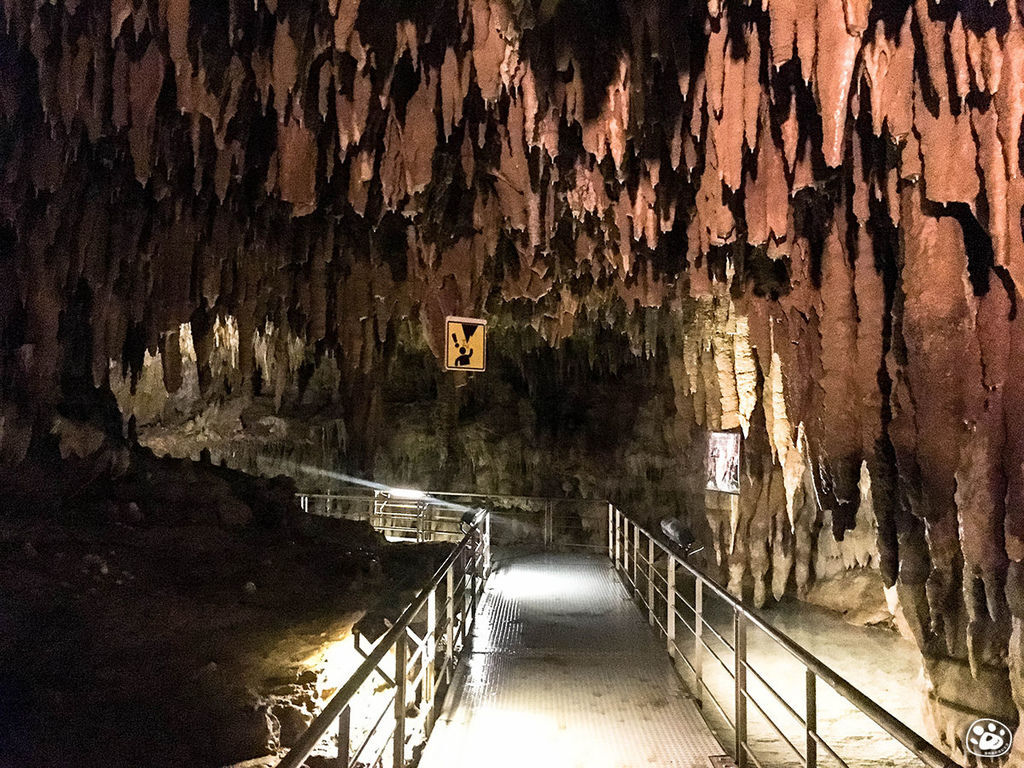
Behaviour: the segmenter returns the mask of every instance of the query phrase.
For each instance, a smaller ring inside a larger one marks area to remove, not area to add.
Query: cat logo
[[[446,317],[446,342],[445,365],[446,370],[467,371],[484,371],[486,367],[486,321],[481,319],[458,317]]]

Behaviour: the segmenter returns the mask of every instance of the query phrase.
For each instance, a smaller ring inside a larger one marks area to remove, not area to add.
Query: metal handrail
[[[370,489],[355,488],[336,491],[295,493],[305,513],[324,514],[311,507],[310,501],[326,502],[328,516],[339,516],[367,521],[383,534],[393,540],[412,541],[452,540],[451,536],[458,532],[438,526],[457,525],[462,512],[468,508],[458,501],[467,503],[490,502],[518,504],[527,507],[540,504],[547,507],[530,511],[544,514],[540,524],[544,548],[555,546],[600,551],[604,549],[603,538],[611,536],[611,504],[605,500],[499,494],[415,491],[416,496],[409,496],[410,489]],[[601,530],[584,529],[594,537],[588,541],[567,541],[567,527],[560,522],[572,514],[579,514],[580,519],[602,522]],[[367,505],[366,509],[355,514],[331,514],[330,506],[333,501],[360,502]],[[601,513],[593,515],[558,510],[556,505],[601,506]],[[407,525],[396,525],[401,520]]]
[[[705,683],[702,678],[700,656],[703,650],[712,651],[699,632],[695,633],[695,665],[686,659],[675,642],[676,567],[680,567],[695,579],[695,626],[698,630],[705,627],[725,642],[724,638],[703,618],[702,602],[705,588],[730,608],[733,614],[734,638],[731,648],[734,653],[735,756],[741,768],[746,765],[748,756],[755,758],[746,737],[746,707],[748,700],[754,703],[746,688],[746,671],[753,671],[746,658],[746,630],[748,624],[758,629],[797,660],[805,669],[806,716],[799,720],[806,735],[805,753],[801,757],[807,768],[815,768],[817,761],[816,747],[820,745],[841,763],[845,764],[817,731],[816,680],[821,679],[929,768],[960,768],[955,762],[790,638],[777,630],[754,610],[733,596],[723,587],[676,553],[656,535],[615,508],[607,553],[635,596],[644,604],[653,620],[655,606],[646,600],[654,577],[654,557],[641,555],[640,534],[647,539],[648,546],[660,548],[668,557],[668,596],[665,601],[667,613],[665,634],[670,655],[680,655],[696,676],[698,701]],[[641,559],[648,589],[641,589]],[[775,697],[779,695],[756,673],[759,680]],[[765,716],[771,726],[777,729],[777,725]]]
[[[446,603],[448,615],[445,626],[446,640],[446,670],[449,653],[454,663],[458,662],[452,639],[460,633],[465,644],[469,627],[474,622],[489,560],[487,532],[488,512],[483,511],[392,626],[377,642],[357,669],[335,694],[278,764],[276,768],[299,768],[340,717],[343,724],[345,744],[339,743],[339,755],[344,754],[343,764],[348,765],[348,709],[357,692],[378,668],[385,657],[394,648],[396,653],[395,700],[396,727],[391,738],[396,756],[404,756],[394,761],[396,766],[403,765],[405,748],[404,719],[409,658],[407,649],[411,624],[426,606],[428,610],[428,638],[435,643],[436,620],[432,617],[435,593],[443,580],[447,581]],[[455,564],[464,562],[465,570],[458,580],[468,580],[463,590],[461,611],[457,611],[454,584]],[[461,612],[463,620],[457,631],[453,625]],[[433,659],[423,658],[423,664],[433,664]],[[436,695],[437,687],[430,685],[431,693]]]
[[[443,508],[446,499],[480,499],[549,504],[542,527],[546,545],[553,533],[552,504],[567,502],[607,504],[607,553],[631,592],[646,607],[649,623],[666,638],[669,655],[684,662],[695,676],[697,702],[703,701],[705,691],[734,732],[733,753],[740,767],[761,764],[747,740],[747,705],[751,702],[791,749],[795,747],[747,689],[747,671],[795,718],[804,733],[804,752],[798,755],[805,768],[817,768],[818,746],[843,766],[847,765],[817,730],[817,680],[821,680],[929,768],[960,768],[955,762],[790,638],[779,631],[713,579],[695,567],[656,534],[637,523],[607,501],[474,493],[430,492],[421,501],[390,497],[377,493],[348,500],[372,500],[375,521],[384,507],[418,510],[417,515],[387,512],[383,516],[421,519],[428,508]],[[404,614],[406,625],[397,624],[385,635],[353,677],[339,691],[299,742],[312,750],[392,645],[405,641],[407,627],[437,585],[447,567],[451,584],[450,569],[471,538],[467,535]],[[801,717],[748,662],[746,651],[747,629],[752,625],[789,654],[804,668],[805,716]],[[703,654],[711,655],[731,678],[734,716],[731,720],[703,678]],[[720,600],[732,611],[732,644],[706,619],[703,608],[705,592]],[[677,619],[694,636],[694,658],[692,664],[676,642]],[[693,605],[677,587],[677,572],[680,568],[694,579]],[[705,632],[720,641],[732,654],[728,665],[705,640]],[[691,628],[676,607],[680,599],[695,618]],[[344,494],[298,494],[306,498],[345,498]],[[465,610],[470,573],[460,579]],[[296,768],[310,751],[294,762],[281,761],[278,768]],[[666,588],[665,592],[655,586],[655,573]],[[448,519],[436,517],[425,521],[435,525]],[[665,606],[664,623],[657,611]],[[659,563],[659,549],[668,559]],[[434,530],[425,532],[446,535],[446,531]],[[464,623],[460,633],[465,639],[467,628]],[[471,599],[476,608],[475,585]],[[665,566],[665,576],[657,568]]]
[[[352,493],[318,492],[302,492],[296,493],[296,496],[320,499],[327,499],[344,500],[361,501],[372,500],[373,496],[373,491],[367,491],[364,493],[357,493],[358,489],[354,489]]]
[[[457,492],[431,492],[426,495],[439,498],[466,498],[490,500],[513,500],[517,502],[538,502],[547,503],[551,502],[587,504],[599,504],[604,505],[609,503],[606,499],[594,498],[582,498],[509,494],[494,494],[470,492],[465,493]]]

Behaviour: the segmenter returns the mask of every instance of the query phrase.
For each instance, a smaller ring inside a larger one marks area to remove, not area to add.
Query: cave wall
[[[177,415],[197,433],[216,418],[281,446],[263,456],[344,463],[354,470],[408,476],[410,451],[382,437],[396,407],[383,385],[405,357],[438,358],[446,314],[486,315],[510,367],[551,353],[586,362],[590,370],[651,366],[652,382],[637,412],[673,426],[641,461],[624,449],[615,463],[638,489],[650,464],[693,455],[701,429],[740,428],[747,436],[743,492],[735,504],[706,498],[703,517],[735,590],[749,586],[757,599],[813,585],[820,527],[840,540],[872,518],[875,547],[853,546],[878,564],[926,658],[937,725],[954,746],[974,711],[1011,718],[1024,704],[1021,657],[1024,610],[1024,336],[1017,308],[1024,257],[1021,127],[1024,109],[1024,26],[1019,3],[839,0],[698,3],[464,0],[423,3],[149,0],[1,0],[0,25],[0,459],[9,469],[56,442],[87,456],[97,440],[71,437],[91,412],[75,393],[115,391],[128,424],[100,420],[112,439]],[[447,418],[449,441],[473,396],[441,392],[426,426]],[[536,408],[527,389],[528,410],[514,426],[529,444]],[[596,338],[604,331],[626,340],[610,352]],[[285,409],[310,430],[295,442]],[[507,387],[511,373],[480,387]]]

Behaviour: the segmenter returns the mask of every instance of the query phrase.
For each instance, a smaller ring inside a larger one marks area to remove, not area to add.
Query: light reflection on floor
[[[674,672],[663,649],[626,595],[609,562],[604,557],[567,554],[524,555],[500,563],[491,580],[462,685],[436,727],[424,753],[420,768],[452,768],[486,766],[493,768],[707,768],[707,756],[721,752]]]

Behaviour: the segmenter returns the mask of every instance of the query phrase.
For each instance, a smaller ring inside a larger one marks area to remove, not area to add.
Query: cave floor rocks
[[[75,526],[44,519],[0,519],[0,767],[13,768],[219,766],[264,755],[295,738],[329,696],[316,655],[326,643],[344,636],[368,609],[393,614],[404,593],[430,572],[444,553],[435,546],[396,551],[369,530],[306,531],[306,535],[249,528],[235,531],[204,525],[134,527],[120,523]]]

